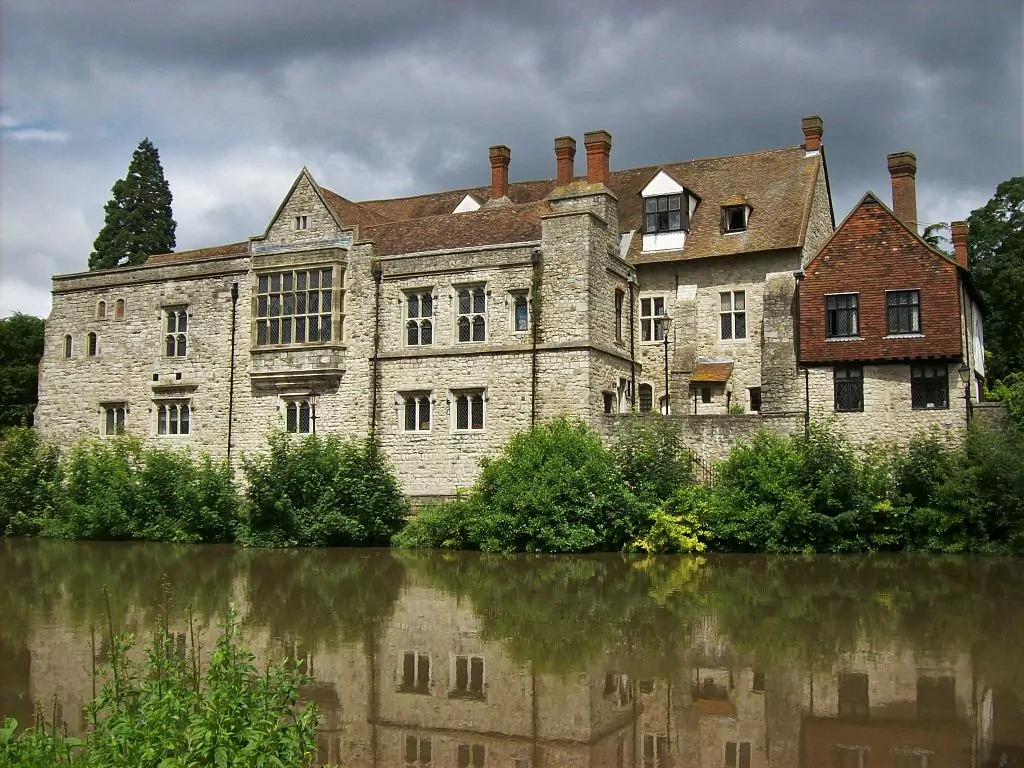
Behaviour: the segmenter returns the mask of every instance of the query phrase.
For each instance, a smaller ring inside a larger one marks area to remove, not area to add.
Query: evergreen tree
[[[94,250],[89,259],[89,270],[109,268],[143,263],[150,255],[170,252],[174,250],[176,225],[172,213],[172,196],[159,159],[158,151],[147,137],[139,145],[133,155],[126,177],[115,182],[112,189],[112,197],[105,207],[105,223],[94,243]]]
[[[33,413],[37,400],[37,387],[38,365],[43,353],[44,339],[44,323],[42,319],[18,313],[0,320],[0,431],[7,427],[22,425],[31,425]]]

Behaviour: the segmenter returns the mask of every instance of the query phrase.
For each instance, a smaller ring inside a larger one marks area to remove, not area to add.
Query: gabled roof
[[[360,229],[360,240],[373,242],[377,254],[383,256],[399,254],[541,240],[541,217],[552,210],[546,201],[525,204],[431,216],[418,219],[393,222]]]
[[[270,220],[263,234],[252,238],[256,240],[265,240],[291,199],[300,183],[303,179],[307,180],[316,195],[335,222],[340,227],[345,226],[334,207],[328,203],[323,191],[312,176],[307,167],[303,166],[290,188]]]
[[[357,225],[366,226],[384,223],[388,220],[373,211],[338,194],[324,187],[320,187],[320,191],[325,202],[335,213],[345,227],[349,227]]]

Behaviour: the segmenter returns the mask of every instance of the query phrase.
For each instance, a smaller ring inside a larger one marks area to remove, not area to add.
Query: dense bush
[[[401,526],[407,511],[407,504],[386,458],[372,441],[345,440],[333,435],[323,437],[314,434],[297,441],[283,431],[269,434],[267,453],[243,459],[243,470],[248,483],[245,520],[239,537],[246,543],[259,546],[386,546]]]
[[[63,538],[109,540],[152,540],[182,542],[224,542],[234,540],[238,517],[238,497],[230,468],[226,462],[215,462],[205,456],[195,460],[186,452],[144,448],[138,438],[122,436],[112,439],[79,442],[62,461],[62,486],[53,516],[44,522],[43,533]]]
[[[633,418],[627,422],[612,445],[612,454],[626,484],[641,503],[654,506],[668,500],[678,489],[693,482],[691,453],[682,447],[678,422],[659,418]]]
[[[446,549],[469,549],[473,548],[469,527],[473,513],[471,505],[467,501],[456,500],[425,507],[419,511],[393,539],[395,547],[419,549],[431,548]]]
[[[22,735],[15,735],[16,722],[8,720],[0,726],[0,765],[28,768],[189,768],[193,766],[313,766],[316,746],[315,733],[318,715],[315,705],[298,707],[300,687],[310,681],[293,663],[285,660],[258,673],[252,653],[242,644],[233,614],[228,616],[202,675],[196,650],[183,657],[174,652],[166,626],[158,626],[142,664],[130,661],[131,637],[123,636],[112,639],[110,663],[101,672],[106,681],[99,696],[84,707],[90,730],[83,739],[71,738],[40,717],[34,728]]]
[[[21,536],[39,535],[43,520],[51,515],[54,497],[59,485],[60,467],[56,449],[40,441],[35,431],[29,428],[20,427],[7,430],[0,441],[0,535]]]

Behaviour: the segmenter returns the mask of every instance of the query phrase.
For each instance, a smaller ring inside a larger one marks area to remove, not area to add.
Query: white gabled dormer
[[[642,250],[645,252],[683,249],[689,228],[689,222],[697,204],[697,198],[691,194],[680,184],[663,170],[660,170],[641,191],[641,195],[644,199],[644,221]]]
[[[454,214],[479,210],[481,207],[481,202],[468,192],[462,199],[452,212]]]

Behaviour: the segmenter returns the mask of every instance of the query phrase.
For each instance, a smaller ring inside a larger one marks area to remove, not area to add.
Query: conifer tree
[[[105,223],[94,242],[94,250],[89,259],[89,270],[109,268],[143,263],[150,255],[171,252],[175,246],[175,223],[171,209],[172,197],[155,147],[146,137],[134,152],[125,178],[115,182],[112,188],[112,197],[105,206]]]

